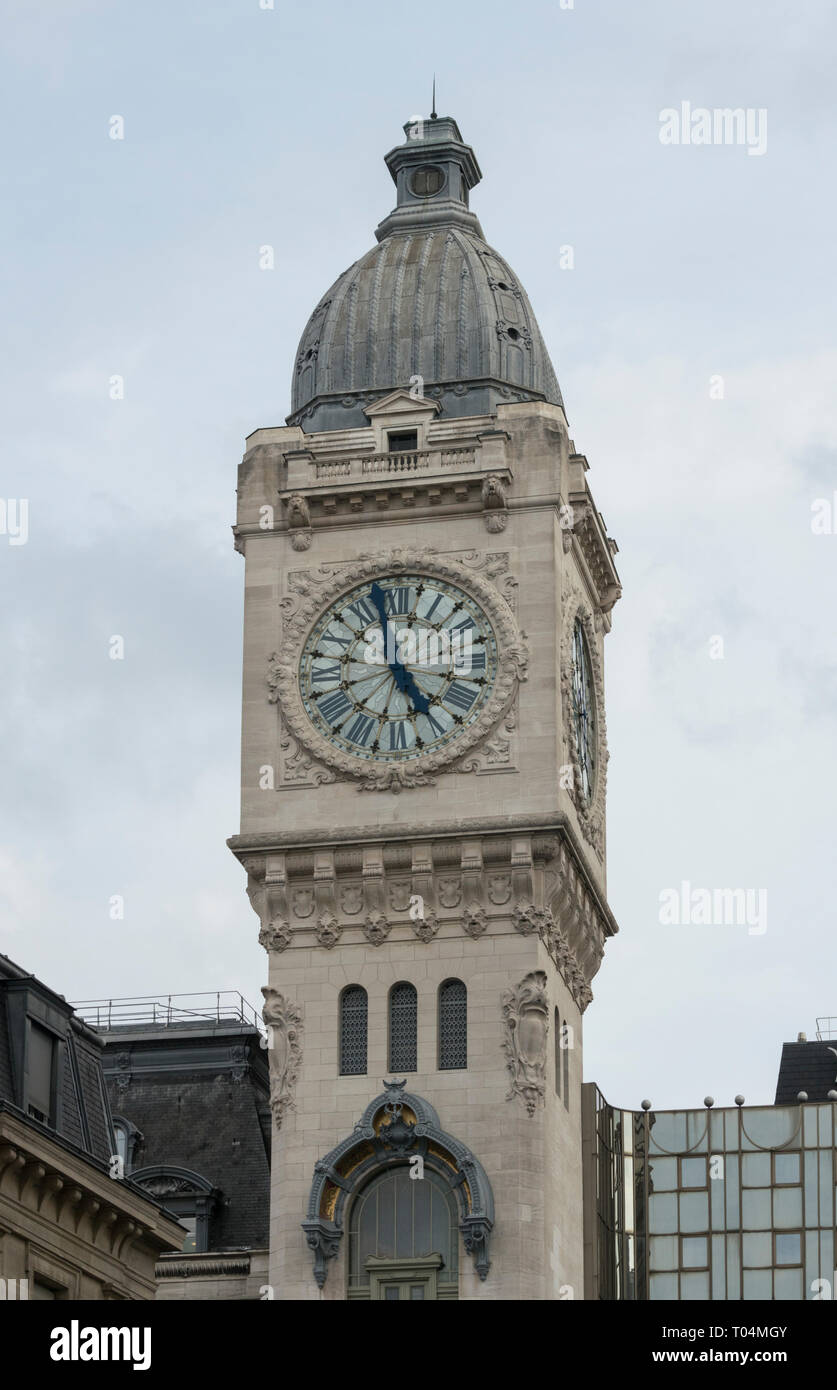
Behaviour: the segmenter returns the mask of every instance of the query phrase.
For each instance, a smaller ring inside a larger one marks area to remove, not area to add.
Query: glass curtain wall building
[[[585,1298],[616,1300],[795,1300],[831,1298],[834,1264],[837,1104],[833,1101],[758,1107],[710,1108],[662,1112],[622,1110],[609,1106],[593,1083],[583,1086],[585,1191]]]

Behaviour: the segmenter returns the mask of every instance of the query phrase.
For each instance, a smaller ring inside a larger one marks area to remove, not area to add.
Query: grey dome
[[[478,219],[467,209],[468,191],[481,177],[472,150],[463,144],[456,123],[445,117],[434,125],[425,121],[423,138],[410,138],[386,157],[398,190],[398,206],[377,230],[379,244],[343,273],[318,304],[302,335],[295,364],[290,421],[310,432],[366,425],[364,406],[421,376],[425,396],[438,401],[444,415],[463,416],[490,413],[501,402],[536,399],[563,405],[556,376],[526,293],[508,263],[484,241]],[[443,181],[436,196],[418,196],[411,191],[417,169]]]

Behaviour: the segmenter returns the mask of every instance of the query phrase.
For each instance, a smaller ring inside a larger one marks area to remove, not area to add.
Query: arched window
[[[555,1085],[555,1093],[559,1098],[561,1094],[561,1078],[562,1056],[561,1042],[560,1019],[559,1012],[556,1006],[554,1012],[554,1030],[555,1034],[554,1043]]]
[[[367,1028],[368,1006],[366,989],[358,985],[350,985],[343,990],[340,999],[339,1032],[339,1070],[341,1075],[365,1075],[367,1070]]]
[[[467,991],[464,983],[456,979],[450,979],[443,982],[439,988],[438,1000],[439,1056],[439,1070],[467,1069]]]
[[[408,982],[401,981],[392,986],[389,997],[389,1070],[392,1073],[417,1071],[417,995],[415,987]]]
[[[446,1182],[426,1166],[421,1181],[413,1181],[408,1166],[399,1166],[374,1177],[353,1202],[349,1223],[349,1297],[403,1301],[456,1297],[458,1286],[458,1221],[456,1201]]]

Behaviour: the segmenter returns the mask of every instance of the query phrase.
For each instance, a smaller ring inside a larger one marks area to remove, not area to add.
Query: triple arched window
[[[416,1072],[418,1068],[418,1001],[416,987],[408,981],[399,981],[390,988],[387,1015],[387,1048],[388,1068],[391,1074]],[[438,989],[438,1069],[447,1070],[467,1068],[467,988],[460,979],[447,979]],[[339,1007],[339,1070],[341,1075],[367,1074],[368,1002],[366,990],[361,985],[349,985],[341,992]]]

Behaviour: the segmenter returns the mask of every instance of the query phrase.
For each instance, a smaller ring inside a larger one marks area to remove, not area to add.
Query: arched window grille
[[[429,1168],[425,1168],[423,1181],[411,1181],[409,1167],[397,1167],[374,1177],[354,1201],[350,1214],[348,1264],[350,1298],[390,1298],[396,1277],[408,1285],[401,1297],[414,1298],[456,1298],[458,1286],[459,1223],[455,1200],[449,1186]],[[437,1274],[435,1294],[425,1290],[415,1277],[411,1277],[410,1263],[432,1255],[442,1256]],[[398,1266],[397,1270],[390,1268],[391,1289],[374,1291],[375,1274],[384,1262]]]
[[[389,999],[389,1069],[391,1073],[412,1072],[417,1071],[417,995],[415,987],[408,982],[401,981],[391,987]]]
[[[456,978],[443,981],[439,989],[439,1070],[467,1069],[467,991],[464,983]]]
[[[343,990],[340,999],[339,1037],[340,1041],[339,1071],[341,1075],[364,1075],[367,1070],[367,1047],[368,1005],[366,989],[358,985],[350,985]]]

